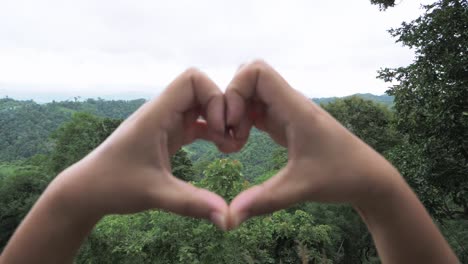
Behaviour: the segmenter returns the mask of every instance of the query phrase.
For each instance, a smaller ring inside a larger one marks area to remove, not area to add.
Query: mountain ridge
[[[77,112],[87,112],[102,117],[120,119],[124,119],[146,102],[146,99],[121,100],[87,99],[80,99],[77,97],[72,101],[70,100],[40,104],[32,100],[16,100],[10,97],[0,98],[0,162],[10,161],[20,159],[27,159],[37,154],[46,153],[49,142],[50,135],[59,127],[64,123],[70,120],[73,114]],[[208,155],[211,150],[216,150],[214,146],[206,145],[211,143],[205,142],[196,142],[194,146],[187,146],[186,149],[193,162],[198,162],[200,153],[194,155],[194,151],[203,150],[204,156]],[[356,96],[376,102],[384,104],[390,107],[393,103],[393,97],[385,95],[357,94]],[[259,141],[256,143],[251,143],[252,147],[260,142],[265,144],[273,144],[272,141],[265,140],[260,136],[262,132],[253,130],[251,136]],[[341,97],[329,97],[310,99],[319,104],[327,104]],[[233,158],[244,160],[243,153],[233,155]],[[245,172],[251,174],[256,174],[256,172],[247,170]],[[256,153],[260,155],[269,153]],[[250,144],[245,147],[249,148]]]

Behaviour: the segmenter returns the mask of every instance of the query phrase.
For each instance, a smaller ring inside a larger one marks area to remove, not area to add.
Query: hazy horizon
[[[303,0],[294,3],[262,0],[252,1],[242,0],[228,3],[211,0],[189,1],[110,1],[69,1],[49,0],[43,1],[19,0],[3,2],[0,12],[0,97],[43,98],[63,99],[79,95],[87,97],[103,97],[121,94],[142,94],[151,97],[157,94],[180,73],[188,67],[195,66],[206,72],[223,90],[240,64],[256,58],[263,58],[279,71],[292,86],[309,97],[345,96],[356,93],[383,94],[389,85],[376,78],[378,68],[406,66],[414,59],[414,52],[396,43],[386,30],[416,18],[421,14],[420,3],[406,0],[399,2],[397,6],[382,12],[368,1],[351,1],[345,0],[312,2]]]
[[[76,99],[79,101],[84,101],[88,99],[98,99],[100,98],[106,100],[123,100],[127,101],[140,99],[144,99],[148,100],[154,98],[160,94],[155,94],[132,92],[128,92],[126,93],[121,93],[102,95],[93,95],[64,93],[62,94],[52,93],[28,94],[30,95],[22,94],[16,94],[6,95],[0,96],[0,99],[4,98],[8,98],[21,101],[25,101],[32,100],[37,103],[42,104],[49,103],[53,101],[72,101]],[[337,96],[313,97],[308,97],[311,99],[320,99],[337,97],[337,98],[350,96],[358,94],[362,95],[365,94],[369,94],[375,96],[389,96],[386,94],[378,94],[366,93],[355,93],[347,95]]]

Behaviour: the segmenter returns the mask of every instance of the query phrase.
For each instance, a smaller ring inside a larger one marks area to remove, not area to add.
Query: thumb
[[[198,188],[184,181],[180,180],[173,176],[169,179],[169,183],[158,196],[158,208],[175,213],[180,215],[207,219],[211,221],[221,229],[225,231],[227,227],[226,222],[228,210],[228,206],[224,199],[218,195],[202,188]]]
[[[274,177],[263,183],[246,190],[238,195],[231,203],[229,210],[228,230],[235,228],[248,219],[255,216],[271,213],[275,211],[287,208],[297,203],[305,200],[305,190],[303,182],[302,184],[287,178],[292,178],[294,173],[288,166],[280,170]]]

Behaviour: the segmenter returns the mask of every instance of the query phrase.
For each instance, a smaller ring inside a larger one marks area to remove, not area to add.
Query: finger
[[[230,204],[229,214],[228,229],[234,228],[238,226],[243,222],[251,217],[270,213],[278,210],[287,208],[299,202],[304,201],[305,195],[305,190],[304,185],[287,179],[291,177],[293,172],[287,167],[278,172],[279,173],[269,180],[260,185],[255,186],[239,194]]]
[[[233,89],[231,83],[227,90],[225,94],[226,102],[226,123],[227,127],[237,127],[238,125],[245,115],[246,111],[246,100],[236,92],[234,88]]]
[[[224,97],[222,91],[218,88],[216,84],[203,73],[196,69],[192,68],[187,70],[173,81],[164,92],[157,101],[156,105],[160,106],[159,109],[169,109],[181,114],[199,106],[206,114],[205,118],[210,128],[221,134],[224,134],[225,124],[224,119],[225,115],[224,102]]]
[[[216,194],[204,189],[198,188],[174,177],[170,177],[168,186],[164,189],[163,193],[159,193],[158,201],[160,201],[157,207],[180,215],[208,219],[224,231],[227,227],[226,222],[228,210],[228,206],[223,198]]]
[[[247,63],[243,63],[239,65],[236,71],[236,73],[240,71],[246,64]]]
[[[266,115],[265,110],[265,106],[262,102],[258,101],[254,101],[251,106],[250,112],[249,115],[250,119],[253,121],[253,125],[257,128],[263,131],[266,131],[266,127],[265,120]]]
[[[250,133],[250,131],[253,125],[253,120],[249,113],[250,111],[250,103],[246,104],[241,100],[240,102],[242,106],[238,108],[242,117],[239,122],[236,126],[228,126],[228,127],[232,133],[231,137],[234,142],[235,146],[234,152],[238,151],[247,143]]]
[[[277,104],[278,105],[283,103],[282,101],[289,97],[292,89],[282,77],[267,64],[262,61],[256,61],[240,68],[233,79],[228,86],[225,94],[227,110],[226,111],[226,123],[228,127],[233,127],[240,130],[240,125],[246,114],[246,108],[252,100],[257,100],[261,102],[267,107]],[[239,133],[245,133],[242,129]]]
[[[237,151],[238,151],[247,143],[250,133],[250,131],[253,125],[253,121],[252,119],[247,117],[247,118],[242,119],[237,127],[232,127],[233,133],[233,139],[235,142],[237,146]]]
[[[237,147],[237,143],[229,137],[220,134],[215,132],[208,127],[206,121],[202,120],[197,120],[191,124],[188,130],[184,133],[185,137],[184,144],[185,145],[189,144],[196,140],[200,139],[212,142],[217,146],[218,150],[225,153],[233,152]]]

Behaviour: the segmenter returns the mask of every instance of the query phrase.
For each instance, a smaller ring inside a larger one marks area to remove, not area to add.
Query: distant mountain
[[[358,93],[356,94],[344,97],[335,97],[319,98],[315,98],[311,99],[316,103],[321,104],[326,104],[334,101],[339,98],[345,98],[349,97],[354,96],[360,97],[364,99],[369,100],[376,102],[381,103],[388,106],[393,106],[394,97],[393,96],[385,95],[375,95],[368,93],[360,94],[362,93]]]
[[[245,177],[250,180],[262,175],[273,167],[272,156],[277,150],[283,148],[278,145],[265,133],[256,129],[252,129],[248,141],[242,150],[239,152],[231,154],[224,154],[218,151],[215,145],[210,142],[199,140],[183,148],[187,151],[189,157],[195,166],[195,170],[199,173],[211,162],[216,159],[223,158],[228,158],[238,160],[244,165],[242,172]]]
[[[229,158],[238,160],[242,163],[244,167],[242,172],[247,179],[251,180],[262,175],[269,172],[273,166],[272,162],[273,156],[281,147],[274,142],[267,134],[256,129],[252,129],[248,142],[240,152],[228,155],[219,152],[212,143],[204,141],[197,141],[190,145],[185,147],[185,149],[188,153],[189,157],[195,165],[195,169],[202,168],[207,164],[215,159],[224,158]],[[379,103],[383,104],[389,107],[393,106],[393,96],[381,95],[379,96],[366,93],[368,94],[357,94],[346,97],[356,96]],[[334,101],[341,97],[331,97],[329,98],[315,98],[311,100],[316,103],[325,105]]]
[[[69,101],[55,102],[44,104],[38,104],[33,101],[21,101],[8,98],[0,99],[0,162],[28,158],[36,154],[43,153],[47,151],[48,140],[52,132],[65,122],[71,119],[72,114],[76,112],[87,112],[98,116],[122,119],[126,118],[146,101],[142,99],[127,101],[110,101],[89,99],[83,102],[75,101]]]
[[[40,85],[34,89],[26,85],[13,85],[0,82],[0,98],[5,97],[15,98],[17,100],[33,100],[37,103],[43,104],[55,101],[60,102],[72,100],[76,98],[80,98],[80,102],[89,98],[96,100],[100,98],[107,100],[121,100],[150,99],[158,95],[164,89],[163,87],[143,86],[137,86],[130,88],[126,86],[111,86],[116,89],[110,89],[106,86],[97,86],[93,89],[85,88],[80,93],[77,87],[74,91],[61,86],[46,86]],[[46,93],[45,90],[52,90]]]
[[[52,132],[65,122],[69,120],[74,112],[87,112],[99,116],[112,118],[125,119],[146,101],[145,99],[125,100],[83,99],[74,98],[64,101],[39,104],[31,100],[22,101],[9,98],[0,99],[0,162],[28,158],[36,154],[46,152],[49,138]],[[266,168],[272,154],[278,147],[272,140],[261,132],[256,130],[252,130],[251,139],[242,151],[230,156],[241,161],[245,166],[243,173],[249,178],[262,172],[256,170],[260,167]],[[196,163],[209,161],[223,156],[211,143],[200,141],[186,147],[192,162]],[[390,106],[393,104],[393,97],[385,95],[378,96],[370,94],[356,94],[360,97]],[[327,104],[337,99],[338,97],[318,98],[312,100],[317,103]],[[262,166],[255,166],[252,161],[263,163]]]

